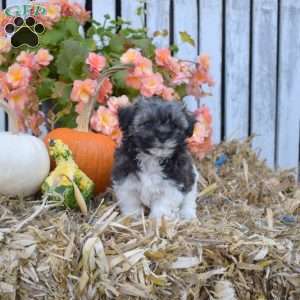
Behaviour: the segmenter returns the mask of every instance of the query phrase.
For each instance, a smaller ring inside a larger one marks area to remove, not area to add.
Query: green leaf
[[[79,25],[80,25],[74,18],[70,17],[63,17],[59,22],[55,24],[53,28],[50,30],[48,30],[41,36],[40,41],[40,45],[44,47],[51,46],[52,46],[57,48],[62,41],[68,39],[73,38],[78,39],[82,39],[82,38],[79,33]]]
[[[150,39],[146,38],[147,39],[132,39],[130,40],[134,46],[141,49],[144,55],[148,57],[152,57],[154,55],[155,51],[155,47]]]
[[[39,71],[39,75],[42,77],[48,77],[50,72],[50,69],[47,67],[44,68]]]
[[[118,26],[127,25],[131,25],[131,22],[123,19],[121,17],[117,17],[117,20],[114,21],[114,20],[109,21],[113,24],[120,25]]]
[[[182,98],[187,95],[186,88],[186,84],[182,84],[180,85],[175,87],[175,90],[177,94],[178,94],[180,98]]]
[[[97,30],[95,26],[93,25],[87,30],[86,35],[86,36],[90,38],[93,37],[94,34],[96,34]]]
[[[68,114],[62,116],[56,123],[56,127],[76,128],[77,126],[76,120],[77,114],[75,111],[75,107],[73,105],[71,112]]]
[[[136,11],[136,15],[141,16],[145,13],[145,10],[143,6],[141,6],[137,8]]]
[[[169,33],[168,30],[164,29],[166,30],[158,31],[153,32],[153,37],[160,37],[158,36],[164,37],[168,36]]]
[[[89,49],[88,50],[92,52],[96,50],[97,49],[96,44],[94,40],[95,39],[85,39],[81,41],[81,45],[85,46]]]
[[[52,98],[56,99],[62,97],[63,97],[64,93],[64,90],[67,85],[67,84],[63,82],[58,81],[54,83],[54,86],[52,90]]]
[[[64,28],[71,36],[76,37],[80,36],[79,31],[79,24],[74,18],[68,17],[64,23]]]
[[[177,53],[179,50],[178,46],[175,44],[174,44],[169,47],[173,54],[173,55]]]
[[[51,45],[55,46],[63,40],[65,36],[64,32],[59,30],[52,29],[52,30],[47,31],[41,36],[40,41],[40,45],[44,46],[51,46]]]
[[[193,46],[194,48],[195,46],[195,42],[194,40],[187,32],[183,31],[184,32],[179,32],[181,40],[184,42],[189,44]]]
[[[88,74],[88,70],[87,66],[85,62],[82,58],[81,56],[75,56],[71,63],[69,70],[69,74],[72,80],[80,79],[84,79],[86,78]]]
[[[77,72],[78,70],[79,60],[81,60],[81,66],[85,61],[89,51],[87,45],[83,44],[78,41],[72,40],[67,40],[62,43],[62,46],[57,56],[56,65],[58,74],[62,76],[63,80],[72,81],[78,77],[75,76],[82,76]],[[76,62],[72,65],[74,59]]]
[[[117,86],[119,88],[125,88],[127,87],[125,83],[125,79],[127,75],[128,72],[126,71],[119,71],[112,75],[112,80],[114,84],[114,86]]]
[[[72,85],[71,84],[67,84],[63,82],[57,81],[54,85],[52,89],[52,98],[56,99],[56,104],[59,109],[62,108],[70,102],[70,94],[72,89]]]
[[[119,54],[123,53],[125,50],[124,46],[125,42],[125,38],[119,35],[113,35],[109,43],[109,47],[111,51]]]
[[[54,87],[55,83],[54,79],[46,78],[38,85],[36,92],[37,90],[37,94],[40,100],[41,99],[45,99],[50,98],[52,94],[52,90]]]

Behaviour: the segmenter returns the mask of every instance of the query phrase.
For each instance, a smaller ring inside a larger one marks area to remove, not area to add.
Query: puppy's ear
[[[188,127],[186,131],[186,133],[187,137],[191,137],[193,134],[194,130],[194,126],[196,122],[196,120],[193,114],[189,112],[186,111],[186,118],[188,122]]]
[[[118,111],[118,115],[119,123],[120,127],[123,132],[127,132],[130,125],[132,121],[136,110],[135,105],[130,105],[120,108]]]

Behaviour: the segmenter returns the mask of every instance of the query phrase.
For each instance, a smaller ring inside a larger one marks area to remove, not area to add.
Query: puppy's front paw
[[[121,211],[122,215],[127,217],[127,216],[137,220],[141,218],[143,209],[139,207],[140,208],[132,209],[125,209],[121,207]]]
[[[178,218],[178,214],[175,212],[169,209],[165,209],[161,207],[154,207],[153,209],[152,207],[149,217],[153,219],[160,220],[163,216],[166,219],[173,220],[177,218]]]

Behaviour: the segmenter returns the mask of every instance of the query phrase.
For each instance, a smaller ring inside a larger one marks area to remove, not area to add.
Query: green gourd
[[[80,204],[82,197],[87,204],[93,195],[94,185],[92,180],[84,173],[80,169],[73,159],[72,153],[68,146],[60,140],[51,140],[48,145],[49,154],[52,160],[56,162],[56,167],[45,180],[42,186],[42,191],[58,201],[63,198],[65,206],[71,208],[80,207],[83,212],[82,204]],[[84,202],[83,206],[85,206]]]

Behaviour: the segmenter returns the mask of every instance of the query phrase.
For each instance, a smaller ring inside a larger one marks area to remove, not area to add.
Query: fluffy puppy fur
[[[121,145],[116,151],[113,172],[113,187],[123,214],[139,216],[144,205],[150,208],[150,217],[157,218],[164,216],[168,218],[174,218],[191,219],[196,217],[196,202],[198,174],[186,146],[185,140],[192,135],[195,121],[193,116],[189,114],[181,103],[164,101],[153,98],[146,100],[141,100],[130,106],[120,109],[119,114],[119,122],[124,136]]]

